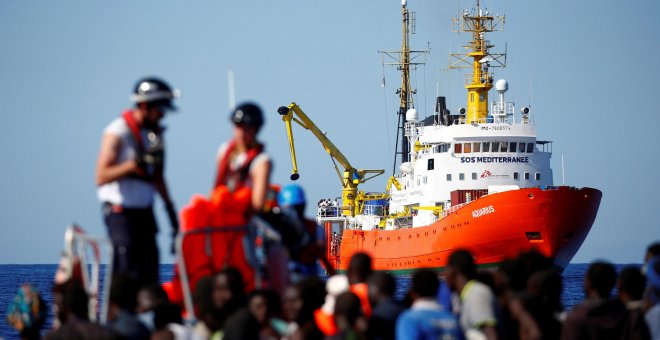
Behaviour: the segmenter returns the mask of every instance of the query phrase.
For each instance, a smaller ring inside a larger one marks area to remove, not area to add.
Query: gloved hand
[[[167,202],[165,206],[170,222],[171,228],[171,234],[172,238],[171,247],[171,254],[175,254],[175,244],[179,229],[179,225],[177,213],[175,206],[172,202]]]

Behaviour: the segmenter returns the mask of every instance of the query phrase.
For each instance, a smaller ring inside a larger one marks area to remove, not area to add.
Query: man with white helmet
[[[176,110],[172,102],[180,93],[158,78],[149,77],[141,79],[136,83],[132,97],[135,107],[126,111],[119,117],[113,120],[104,130],[96,171],[97,195],[103,206],[103,215],[114,250],[113,262],[116,274],[125,274],[136,280],[140,286],[158,282],[159,253],[156,243],[157,226],[152,209],[154,199],[156,192],[160,194],[172,223],[173,235],[178,231],[176,211],[170,197],[164,177],[164,155],[163,128],[159,123],[167,112]]]

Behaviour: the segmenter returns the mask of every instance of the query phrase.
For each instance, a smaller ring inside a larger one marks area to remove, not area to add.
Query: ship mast
[[[399,97],[400,101],[399,108],[397,112],[398,120],[395,156],[393,167],[393,174],[395,173],[397,161],[397,158],[400,154],[400,162],[403,163],[408,161],[410,150],[409,143],[404,136],[405,130],[405,117],[408,110],[414,108],[414,101],[413,96],[417,91],[411,88],[410,81],[410,67],[418,65],[425,64],[425,61],[417,62],[412,61],[419,56],[430,52],[426,50],[415,51],[410,49],[410,34],[415,34],[415,12],[410,12],[407,8],[407,0],[402,0],[402,46],[400,51],[379,51],[383,56],[387,56],[394,60],[393,62],[387,62],[383,61],[383,65],[393,65],[397,66],[397,70],[401,71],[401,87],[397,89],[396,93]]]
[[[468,52],[464,54],[451,54],[450,56],[456,59],[449,65],[450,69],[472,68],[472,73],[466,75],[465,82],[468,93],[465,123],[485,123],[488,115],[488,92],[493,86],[493,74],[490,70],[491,67],[506,67],[506,53],[490,53],[490,49],[494,47],[485,37],[486,33],[502,30],[504,23],[504,16],[491,16],[488,11],[481,8],[479,0],[476,0],[476,10],[464,10],[461,17],[452,19],[454,32],[472,32],[472,39],[464,47]]]

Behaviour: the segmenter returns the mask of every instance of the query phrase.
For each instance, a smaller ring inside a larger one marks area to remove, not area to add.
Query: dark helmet
[[[172,88],[166,83],[160,79],[153,77],[147,77],[139,80],[136,84],[133,93],[132,98],[135,103],[148,103],[150,104],[155,103],[166,107],[172,110],[176,110],[176,107],[172,103],[172,99],[180,97],[180,91]]]
[[[258,131],[264,122],[262,111],[256,104],[249,102],[238,105],[231,113],[230,116],[230,120],[236,125],[240,124],[255,127]]]

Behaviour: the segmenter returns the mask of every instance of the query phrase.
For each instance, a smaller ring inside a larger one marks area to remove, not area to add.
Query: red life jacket
[[[263,151],[264,147],[262,144],[258,144],[247,151],[247,158],[241,167],[237,170],[232,171],[230,168],[230,158],[233,152],[236,148],[236,144],[235,140],[231,140],[223,156],[219,161],[217,175],[214,187],[217,187],[221,185],[226,185],[232,191],[237,190],[245,186],[245,183],[249,175],[249,169],[253,160]]]
[[[141,127],[138,123],[133,116],[132,110],[127,110],[122,113],[122,117],[127,125],[135,142],[135,147],[138,154],[143,154],[146,150],[142,136],[140,131]],[[136,177],[143,179],[148,179],[143,169],[139,169]],[[158,135],[160,135],[162,130],[159,126],[153,131]],[[157,171],[162,171],[162,165]]]

